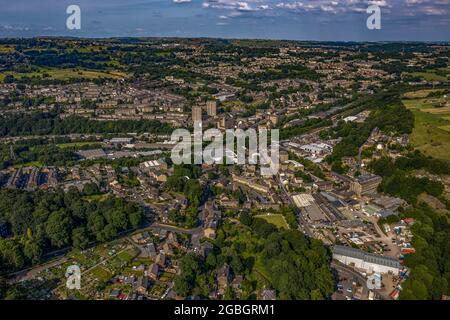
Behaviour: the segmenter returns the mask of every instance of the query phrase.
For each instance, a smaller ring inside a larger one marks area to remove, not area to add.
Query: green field
[[[450,107],[443,107],[437,108],[433,106],[433,99],[407,99],[409,100],[402,100],[406,107],[412,111],[415,117],[415,124],[413,132],[411,136],[411,142],[414,146],[425,154],[432,157],[445,160],[450,160]]]
[[[445,77],[432,72],[415,72],[410,74],[410,75],[416,77],[420,77],[426,80],[427,81],[445,81],[447,80]]]
[[[96,195],[91,195],[83,197],[86,200],[90,202],[93,201],[103,201],[109,198],[109,194],[98,194]]]
[[[18,168],[29,167],[41,167],[44,165],[41,162],[37,161],[33,161],[25,163],[22,164],[18,164],[14,165],[14,168]]]
[[[58,147],[62,149],[71,148],[78,148],[89,145],[95,145],[101,143],[99,142],[86,141],[84,142],[74,142],[57,144]]]
[[[116,71],[100,71],[96,70],[76,69],[41,68],[40,70],[33,72],[26,73],[8,72],[0,73],[0,80],[3,81],[3,78],[8,74],[12,74],[15,78],[19,79],[23,77],[40,77],[44,79],[55,80],[66,80],[79,78],[88,79],[108,78],[113,79],[122,79],[128,76],[124,73]]]
[[[262,215],[256,215],[255,218],[260,218],[265,220],[269,223],[273,224],[279,228],[282,228],[289,229],[289,227],[283,215],[279,214],[264,214]]]

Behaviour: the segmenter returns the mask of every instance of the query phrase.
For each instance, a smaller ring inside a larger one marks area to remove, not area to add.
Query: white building
[[[333,259],[337,260],[342,263],[371,274],[374,273],[379,273],[383,274],[390,273],[398,275],[400,270],[400,265],[399,260],[391,257],[387,257],[365,252],[361,250],[345,246],[335,245],[332,250],[333,254]]]

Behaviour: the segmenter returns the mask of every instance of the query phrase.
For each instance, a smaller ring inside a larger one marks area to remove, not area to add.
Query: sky
[[[230,0],[0,0],[0,38],[8,37],[57,36],[92,37],[202,37],[279,39],[300,40],[342,41],[450,41],[450,0],[244,0],[240,1]],[[66,26],[67,13],[66,8],[70,5],[78,5],[81,10],[81,30],[69,30]],[[378,5],[381,11],[381,30],[369,30],[366,25],[369,15],[365,10],[372,4]]]

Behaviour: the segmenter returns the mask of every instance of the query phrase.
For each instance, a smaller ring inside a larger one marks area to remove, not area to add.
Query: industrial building
[[[382,179],[381,177],[376,175],[370,174],[366,175],[359,176],[356,180],[355,180],[351,182],[350,186],[350,190],[354,192],[356,195],[360,197],[364,195],[372,194],[376,193],[378,185],[381,183]]]
[[[400,269],[400,264],[399,260],[391,257],[387,257],[365,252],[361,250],[345,246],[335,245],[332,250],[333,255],[333,259],[334,259],[346,265],[351,266],[355,268],[363,271],[367,273],[383,273],[381,274],[391,273],[398,276]]]

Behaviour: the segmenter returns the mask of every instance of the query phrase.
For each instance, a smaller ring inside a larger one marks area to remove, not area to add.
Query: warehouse
[[[383,274],[390,273],[398,275],[400,270],[400,265],[399,260],[394,258],[382,256],[370,253],[357,249],[345,246],[335,245],[332,250],[333,254],[333,259],[337,260],[342,263],[356,268],[368,273],[381,273]]]

